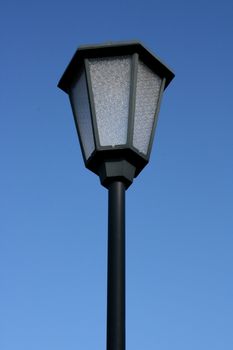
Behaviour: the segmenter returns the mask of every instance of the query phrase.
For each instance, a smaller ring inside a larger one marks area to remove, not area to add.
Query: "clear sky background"
[[[150,0],[140,1],[93,1],[44,1],[9,1],[1,2],[0,16],[0,233],[0,350],[84,350],[105,349],[106,311],[107,191],[99,185],[99,178],[84,168],[68,98],[55,86],[78,45],[116,40],[139,39],[174,70],[176,77],[164,95],[156,136],[150,163],[127,192],[127,349],[192,350],[233,350],[233,217],[232,212],[233,180],[233,91],[233,5],[231,0],[163,1]]]

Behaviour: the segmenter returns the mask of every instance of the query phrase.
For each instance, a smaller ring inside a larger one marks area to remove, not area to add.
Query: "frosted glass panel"
[[[153,126],[156,109],[158,102],[162,80],[161,78],[154,73],[151,69],[146,66],[143,62],[139,61],[138,67],[137,78],[136,94],[135,117],[134,123],[133,142],[133,146],[137,149],[142,153],[146,155],[147,153],[150,140],[151,133]]]
[[[86,159],[88,159],[91,154],[94,150],[94,141],[92,128],[91,117],[88,95],[86,79],[84,70],[83,70],[77,82],[73,86],[70,93],[70,97],[76,119],[79,126],[79,130],[82,141],[83,146]]]
[[[100,142],[100,146],[112,146],[125,144],[127,140],[128,114],[129,106],[130,80],[131,56],[123,56],[119,57],[89,59],[90,67],[90,72],[94,101],[97,124]]]

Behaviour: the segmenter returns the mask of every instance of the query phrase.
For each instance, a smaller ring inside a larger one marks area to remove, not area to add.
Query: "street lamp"
[[[77,50],[57,86],[69,95],[71,105],[78,134],[85,166],[99,176],[102,185],[108,189],[109,196],[108,221],[108,276],[107,299],[107,350],[125,350],[125,191],[149,161],[159,110],[163,92],[174,77],[173,73],[157,58],[139,42],[128,42],[126,43],[108,43],[103,45],[83,46]]]

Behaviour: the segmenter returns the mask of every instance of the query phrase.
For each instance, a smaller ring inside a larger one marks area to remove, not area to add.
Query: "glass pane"
[[[131,56],[122,56],[120,57],[114,57],[90,59],[89,61],[90,65],[90,72],[92,88],[93,92],[95,109],[97,125],[100,143],[101,146],[112,146],[125,144],[127,140],[128,114],[129,108],[130,79]]]
[[[135,116],[134,123],[133,142],[133,146],[140,152],[146,155],[147,153],[154,121],[156,110],[158,103],[162,79],[154,73],[151,69],[146,66],[143,62],[139,61],[138,65],[137,80],[136,93]]]
[[[94,150],[95,146],[94,145],[93,130],[92,128],[91,115],[87,87],[86,78],[85,73],[83,69],[79,78],[72,88],[71,87],[70,97],[79,131],[81,137],[81,141],[83,146],[86,159],[88,159],[91,154]]]

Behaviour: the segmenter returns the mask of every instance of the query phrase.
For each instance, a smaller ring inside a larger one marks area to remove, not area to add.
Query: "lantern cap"
[[[73,80],[77,73],[77,70],[79,70],[83,64],[84,59],[89,58],[106,57],[126,55],[131,55],[135,53],[138,53],[141,60],[145,63],[158,75],[165,79],[165,88],[167,87],[175,76],[173,72],[157,57],[141,43],[138,41],[128,41],[126,42],[109,42],[101,44],[89,45],[83,45],[78,48],[70,62],[67,67],[58,84],[58,87],[67,93],[68,93]]]

